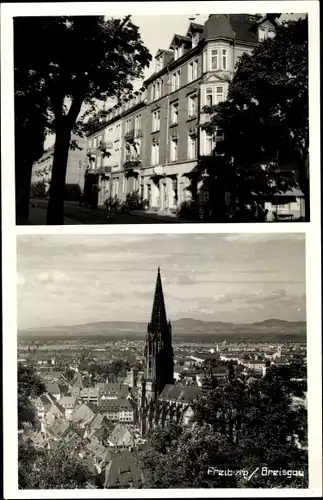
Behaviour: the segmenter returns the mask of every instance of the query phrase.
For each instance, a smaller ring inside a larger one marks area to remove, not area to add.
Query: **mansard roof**
[[[211,14],[205,24],[204,27],[203,35],[205,39],[222,38],[226,38],[242,42],[257,43],[258,41],[257,37],[251,28],[260,21],[261,17],[256,15],[240,14]]]

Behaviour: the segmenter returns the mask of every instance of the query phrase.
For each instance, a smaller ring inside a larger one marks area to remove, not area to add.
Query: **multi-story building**
[[[277,14],[264,16],[235,14],[223,15],[211,14],[204,25],[191,22],[185,35],[175,33],[168,49],[159,49],[155,57],[155,71],[144,83],[145,91],[131,99],[116,106],[107,112],[107,119],[96,132],[89,136],[89,144],[105,129],[105,141],[111,141],[115,133],[111,130],[116,122],[120,122],[121,134],[118,168],[110,172],[110,184],[100,202],[108,195],[124,198],[128,193],[137,192],[142,199],[148,200],[150,209],[161,211],[175,212],[181,203],[197,197],[199,193],[208,197],[205,170],[201,169],[201,161],[217,153],[217,143],[224,138],[220,129],[212,137],[199,127],[208,117],[203,111],[204,107],[217,104],[226,99],[230,82],[237,62],[244,53],[251,53],[264,39],[274,36]],[[224,185],[221,192],[224,199],[228,199]],[[137,129],[144,133],[136,134]]]
[[[75,199],[84,188],[84,177],[87,166],[86,156],[85,155],[87,143],[87,139],[72,134],[71,141],[75,141],[80,149],[70,149],[68,155],[66,175],[66,190],[65,194],[66,198]],[[35,194],[47,195],[49,189],[51,180],[54,155],[54,146],[45,151],[41,158],[33,164],[31,181],[32,191],[35,191]]]
[[[143,111],[146,105],[146,92],[143,87],[140,91],[135,92],[133,96],[117,104],[113,108],[101,112],[96,130],[88,136],[88,147],[87,151],[88,165],[85,177],[85,191],[87,186],[96,186],[98,193],[98,205],[103,205],[107,199],[117,197],[121,200],[125,199],[127,193],[139,192],[139,171],[142,160],[141,152],[142,148],[144,117]]]

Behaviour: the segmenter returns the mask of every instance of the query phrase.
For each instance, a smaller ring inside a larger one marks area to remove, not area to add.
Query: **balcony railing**
[[[133,129],[126,132],[124,137],[126,141],[127,141],[131,140],[130,141],[134,139],[135,132],[134,129]]]
[[[134,169],[139,168],[141,164],[141,160],[139,159],[135,159],[129,160],[131,159],[126,159],[123,166],[124,166],[125,171],[133,170]]]
[[[102,141],[104,140],[100,141],[99,147],[101,151],[107,150],[108,149],[112,149],[113,147],[113,142],[111,141]]]

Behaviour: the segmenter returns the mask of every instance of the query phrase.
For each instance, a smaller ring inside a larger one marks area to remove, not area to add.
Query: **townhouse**
[[[235,66],[244,53],[251,53],[262,40],[275,35],[275,14],[266,16],[237,14],[221,15],[211,14],[204,25],[191,22],[185,34],[174,34],[168,49],[159,49],[155,57],[155,71],[144,83],[144,87],[131,98],[120,103],[104,113],[105,118],[100,122],[100,126],[88,138],[91,169],[98,175],[103,165],[109,166],[103,181],[98,181],[100,205],[109,197],[118,197],[123,201],[129,194],[136,193],[154,211],[176,212],[183,202],[197,199],[198,196],[208,200],[207,174],[201,165],[214,161],[214,155],[220,154],[217,144],[224,138],[220,129],[211,137],[199,127],[208,117],[203,111],[204,106],[216,105],[226,99]],[[101,139],[112,148],[112,143],[117,145],[106,158],[99,154]],[[223,203],[230,199],[229,186],[223,186],[218,195],[223,198]],[[118,139],[115,131],[118,126]]]
[[[66,175],[66,184],[65,195],[66,199],[78,199],[80,191],[83,191],[85,175],[88,162],[86,157],[87,139],[72,134],[71,141],[75,141],[79,147],[75,149],[70,148],[68,155]],[[50,187],[54,155],[54,147],[51,147],[46,150],[38,161],[34,163],[32,170],[31,185],[32,193],[37,196],[42,196],[47,195]]]

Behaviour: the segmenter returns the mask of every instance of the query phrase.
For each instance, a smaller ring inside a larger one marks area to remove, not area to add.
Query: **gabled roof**
[[[100,400],[98,405],[98,409],[101,411],[116,411],[125,410],[130,411],[133,409],[131,404],[128,399],[108,399],[106,400]]]
[[[55,394],[60,394],[60,388],[58,384],[56,383],[50,383],[50,382],[45,384],[46,390],[48,392],[54,395]]]
[[[174,35],[169,47],[171,49],[176,46],[178,41],[183,42],[191,42],[191,38],[190,37],[178,34],[176,34]]]
[[[141,486],[143,481],[143,473],[137,464],[134,458],[130,452],[125,452],[115,456],[109,465],[106,469],[105,474],[104,488],[126,488],[131,486],[137,488]]]
[[[165,54],[163,53],[169,54],[173,54],[173,51],[168,49],[161,49],[159,48],[156,53],[155,58],[160,57],[158,56]]]
[[[191,402],[196,399],[200,396],[202,391],[200,387],[190,386],[175,385],[167,384],[164,388],[159,397],[160,400],[171,400],[180,402],[187,403]]]
[[[195,32],[199,32],[202,33],[204,28],[204,25],[192,22],[191,22],[187,31],[186,36],[189,37],[189,35]]]
[[[42,394],[38,399],[36,403],[37,407],[39,405],[47,406],[51,406],[52,405],[52,401],[50,399],[47,394]]]
[[[59,402],[62,407],[64,407],[64,405],[72,405],[74,406],[78,400],[79,399],[75,396],[63,396],[65,397],[61,398]]]
[[[124,426],[120,425],[116,425],[112,432],[111,433],[108,438],[108,441],[112,444],[116,446],[129,446],[133,445],[134,440],[132,435],[128,429]]]
[[[84,403],[73,413],[72,417],[72,421],[74,422],[78,422],[85,421],[91,419],[95,416],[95,413],[90,406],[85,403]]]

